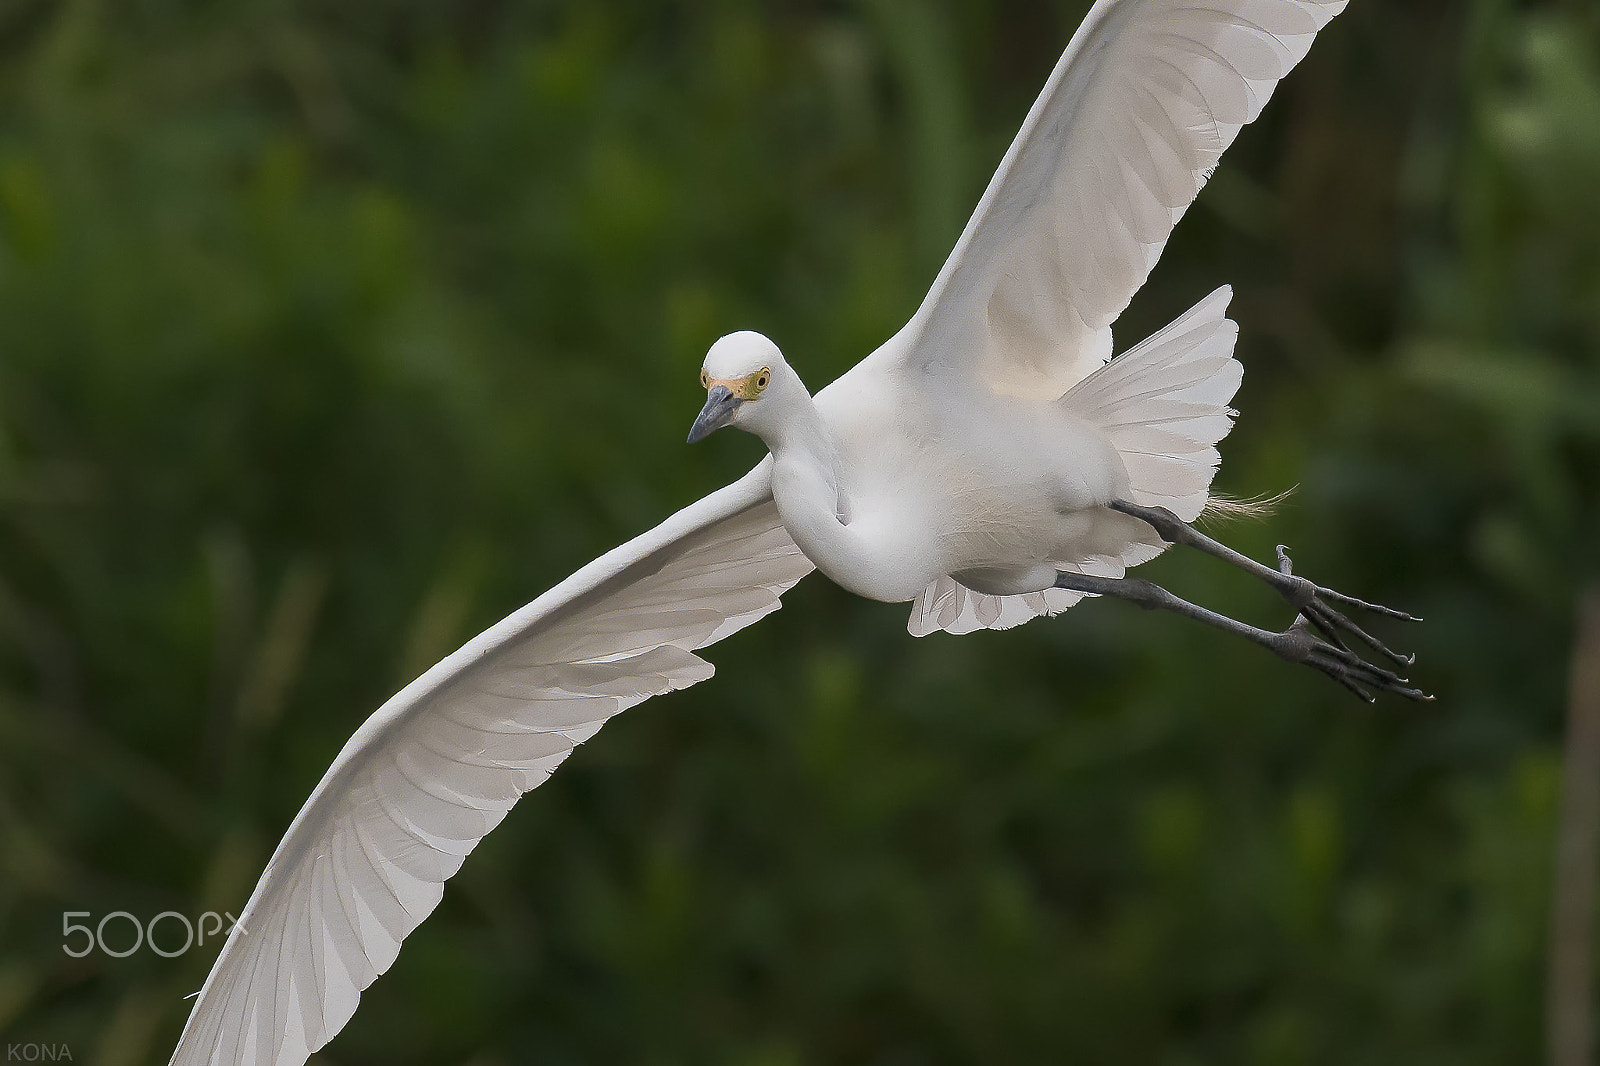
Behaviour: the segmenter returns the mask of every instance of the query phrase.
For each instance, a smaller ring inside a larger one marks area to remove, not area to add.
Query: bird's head
[[[711,346],[702,364],[701,381],[709,396],[688,436],[688,443],[697,442],[723,426],[733,425],[758,433],[774,405],[798,380],[773,342],[761,334],[751,331],[740,331],[722,337]]]

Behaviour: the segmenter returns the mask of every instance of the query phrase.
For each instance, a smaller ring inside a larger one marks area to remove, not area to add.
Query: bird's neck
[[[758,431],[773,455],[772,492],[785,529],[808,558],[835,583],[859,595],[888,602],[911,600],[934,578],[926,552],[904,551],[904,544],[884,535],[884,524],[866,512],[870,502],[851,499],[851,483],[840,483],[841,462],[835,438],[808,394],[801,403],[794,403],[767,429]]]
[[[849,527],[849,501],[840,483],[837,445],[810,395],[803,395],[792,400],[783,416],[758,432],[773,455],[773,495],[785,527],[808,557],[837,582],[851,588],[850,575],[863,565],[858,537]]]
[[[781,479],[790,504],[797,510],[815,511],[836,526],[846,518],[838,472],[838,454],[835,442],[811,397],[803,395],[791,404],[787,416],[760,434],[773,455],[775,483]]]

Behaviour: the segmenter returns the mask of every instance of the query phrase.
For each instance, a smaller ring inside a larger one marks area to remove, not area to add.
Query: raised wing
[[[402,941],[440,902],[444,882],[525,792],[535,787],[610,717],[648,698],[710,678],[713,666],[693,653],[777,609],[780,595],[813,569],[782,527],[770,495],[770,457],[745,477],[679,512],[653,530],[614,550],[468,643],[385,704],[352,737],[290,826],[208,976],[171,1061],[174,1065],[297,1066],[341,1030],[356,1009],[360,992],[393,963]]]
[[[1057,396],[1111,356],[1109,327],[1145,281],[1175,226],[1243,125],[1256,118],[1277,84],[1307,52],[1317,32],[1345,7],[1346,0],[1098,0],[1054,69],[924,302],[906,328],[882,350],[884,359],[928,371],[963,373],[1002,393]]]

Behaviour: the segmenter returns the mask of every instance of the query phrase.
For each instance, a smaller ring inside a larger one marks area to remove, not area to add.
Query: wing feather
[[[770,459],[749,474],[608,554],[464,646],[380,708],[347,744],[290,827],[231,932],[193,1008],[171,1063],[296,1066],[333,1037],[352,1016],[362,991],[394,962],[403,939],[439,904],[446,881],[524,793],[542,783],[575,747],[616,714],[648,698],[710,677],[714,669],[694,652],[777,609],[780,595],[813,569],[780,525],[770,495]]]
[[[880,370],[897,366],[979,382],[996,392],[1057,397],[1110,357],[1109,328],[1151,271],[1175,226],[1243,125],[1255,119],[1279,82],[1303,58],[1317,33],[1345,6],[1346,0],[1098,0],[1059,61],[921,307],[903,331],[865,362]]]

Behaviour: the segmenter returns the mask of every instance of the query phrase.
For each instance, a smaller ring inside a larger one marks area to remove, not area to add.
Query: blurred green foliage
[[[651,702],[610,725],[480,847],[322,1062],[796,1065],[814,1063],[1498,1064],[1536,1059],[1562,703],[1575,591],[1600,575],[1600,13],[1591,2],[1356,2],[1328,31],[1227,158],[1118,330],[1123,348],[1228,280],[1247,374],[1219,485],[1242,495],[1300,487],[1278,516],[1225,534],[1258,558],[1285,540],[1308,576],[1428,616],[1404,634],[1437,705],[1361,707],[1324,679],[1184,622],[1097,602],[1008,633],[911,640],[902,608],[860,602],[813,577],[770,619],[714,650],[716,682]],[[65,956],[61,912],[237,911],[281,831],[350,732],[391,692],[475,631],[756,460],[753,439],[682,448],[705,346],[735,327],[765,330],[818,387],[890,335],[914,308],[1086,2],[638,2],[3,0],[0,25],[0,1036],[70,1045],[75,1062],[163,1062],[214,953]],[[1146,570],[1182,593],[1240,616],[1283,624],[1281,604],[1211,561],[1172,553]]]

